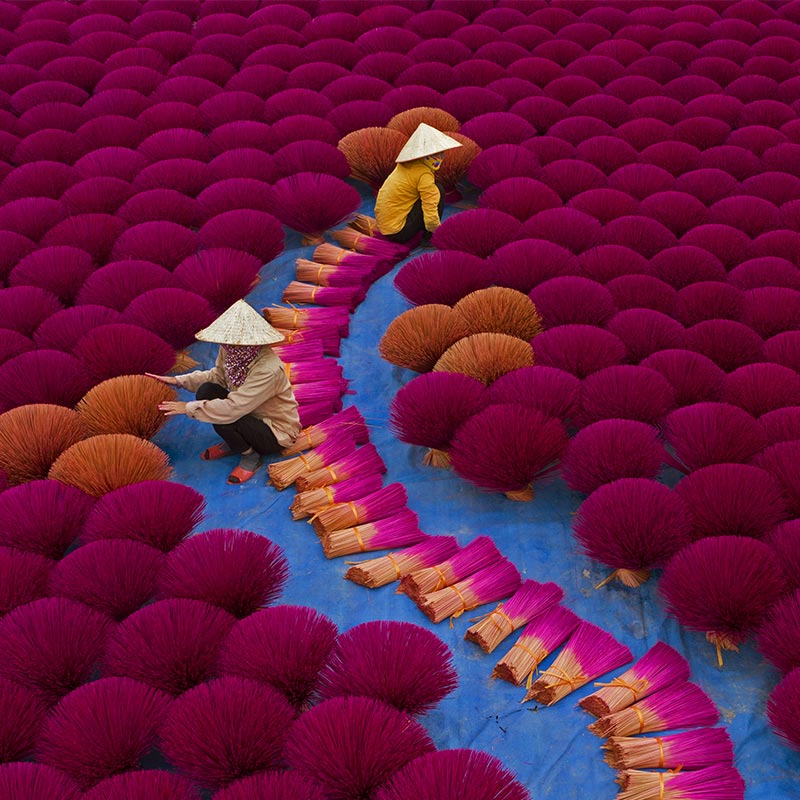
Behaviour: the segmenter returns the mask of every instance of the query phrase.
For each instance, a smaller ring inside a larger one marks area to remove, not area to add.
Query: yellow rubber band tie
[[[663,768],[665,763],[664,751],[662,737],[656,737],[655,740],[658,746],[659,750],[659,759],[658,768]]]
[[[334,470],[331,466],[326,467],[326,468],[333,482],[337,482],[338,479]]]
[[[540,663],[547,655],[547,651],[543,650],[536,652],[533,651],[518,641],[513,645],[511,649],[517,648],[521,649],[533,658],[536,664]]]
[[[326,265],[323,264],[319,266],[319,267],[315,282],[315,283],[319,284],[320,283],[320,279],[324,270]]]
[[[348,253],[349,252],[345,249],[341,248],[336,260],[337,267],[340,264],[342,260]]]
[[[432,591],[437,591],[444,588],[448,586],[448,580],[442,570],[437,566],[430,567],[437,572],[440,577],[440,579],[433,588]]]
[[[359,523],[359,514],[354,502],[350,501],[349,500],[348,505],[353,515],[354,519],[354,523]]]
[[[309,448],[313,448],[314,444],[312,438],[310,434],[310,430],[307,428],[303,431],[306,437]]]
[[[291,383],[291,367],[292,367],[291,363],[285,363],[284,367],[286,376],[290,383]]]
[[[386,557],[395,568],[396,574],[397,579],[401,578],[402,573],[399,566],[394,558],[392,554],[387,554]]]
[[[569,685],[571,692],[579,685],[586,681],[586,676],[579,674],[572,677],[564,670],[552,664],[549,669],[542,672],[542,676],[549,675],[557,679],[551,686]],[[552,670],[556,670],[560,675],[555,674]]]
[[[498,608],[491,612],[488,617],[496,627],[502,631],[502,626],[496,622],[493,618],[495,614],[501,617],[506,623],[509,627],[509,633],[513,632],[515,629],[514,625],[511,619],[502,610]]]
[[[453,590],[458,596],[461,601],[462,605],[462,610],[452,616],[457,616],[467,609],[468,604],[464,597],[455,584],[448,587]]]
[[[595,682],[595,686],[607,688],[622,688],[632,692],[634,704],[640,699],[638,693],[648,687],[649,681],[645,679],[636,680],[633,684],[619,677],[608,683]]]
[[[297,455],[297,457],[305,467],[307,472],[308,471],[312,471],[313,467],[310,466],[307,459],[306,459],[302,453]]]
[[[311,303],[315,302],[315,298],[317,290],[321,287],[315,286],[311,293]]]
[[[633,704],[630,708],[635,711],[639,721],[639,729],[637,733],[642,733],[644,730],[646,725],[643,713],[639,707]]]
[[[335,501],[332,490],[327,486],[324,487],[324,489],[325,493],[329,500],[331,504],[335,504],[336,501]]]
[[[353,527],[352,529],[357,539],[359,544],[359,548],[360,552],[365,552],[365,547],[358,527]]]
[[[665,791],[665,773],[659,773],[659,786],[660,784],[659,793],[659,800],[663,800]]]
[[[292,328],[295,329],[297,328],[297,322],[299,315],[299,309],[295,309],[293,315],[292,324]]]

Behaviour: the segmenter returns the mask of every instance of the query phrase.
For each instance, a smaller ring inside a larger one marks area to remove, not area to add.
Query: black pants
[[[261,420],[249,414],[232,423],[224,424],[213,424],[214,429],[220,437],[230,448],[234,453],[242,453],[251,447],[262,455],[277,453],[282,449],[270,428]],[[201,385],[196,392],[196,400],[222,399],[228,397],[228,391],[218,384],[208,382]]]
[[[424,218],[421,199],[417,199],[407,215],[405,223],[401,230],[392,234],[384,235],[384,239],[399,243],[405,243],[418,233],[425,231]],[[437,181],[436,186],[439,192],[438,212],[440,220],[442,215],[444,203],[444,186]]]

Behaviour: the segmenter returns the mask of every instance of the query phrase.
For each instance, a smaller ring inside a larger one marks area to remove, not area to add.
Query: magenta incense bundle
[[[734,755],[732,742],[726,728],[702,728],[695,731],[691,731],[660,737],[610,737],[603,746],[606,762],[613,768],[618,770],[641,769],[688,769],[693,770],[716,765],[733,766]]]
[[[318,265],[325,265],[360,272],[368,276],[373,275],[375,271],[383,268],[385,261],[383,257],[365,254],[349,249],[342,248],[332,244],[326,243],[315,248],[312,261]],[[394,257],[389,260],[394,262]]]
[[[434,536],[406,549],[388,554],[385,556],[356,563],[348,570],[344,577],[357,584],[371,588],[376,588],[400,579],[405,575],[440,563],[454,554],[459,549],[455,537],[449,536]]]
[[[294,344],[273,346],[273,352],[285,363],[294,363],[320,359],[322,358],[324,354],[321,340],[310,340],[306,342],[298,342]]]
[[[579,706],[596,717],[603,717],[628,707],[645,697],[673,684],[687,681],[690,673],[689,662],[673,648],[663,642],[657,642],[644,656],[625,672],[612,680],[609,684],[595,684],[604,687],[578,702]]]
[[[349,332],[349,313],[347,309],[342,307],[309,307],[299,308],[291,306],[285,307],[275,305],[261,309],[265,317],[273,326],[282,329],[297,330],[335,327],[342,336],[347,336]]]
[[[541,673],[539,677],[532,685],[523,701],[533,700],[543,705],[550,706],[595,678],[632,660],[632,655],[629,649],[615,640],[611,634],[588,622],[583,621],[549,668]]]
[[[399,512],[406,507],[408,498],[405,487],[399,483],[392,483],[359,499],[339,502],[315,514],[312,523],[316,532],[320,536],[345,528],[379,520]]]
[[[319,359],[294,362],[284,361],[284,370],[287,377],[293,387],[301,384],[323,382],[337,383],[343,379],[343,368],[335,359],[320,357]]]
[[[580,623],[580,619],[570,610],[561,606],[556,606],[539,615],[529,622],[518,639],[507,653],[495,666],[492,676],[519,685],[528,678],[545,658],[566,640],[571,633]]]
[[[717,765],[698,770],[683,772],[653,772],[632,770],[621,773],[618,780],[623,789],[617,796],[617,800],[692,800],[700,800],[706,798],[716,800],[744,800],[744,782],[738,771],[732,767]]]
[[[293,519],[298,520],[311,516],[336,504],[346,503],[357,500],[379,490],[382,485],[382,477],[378,472],[367,475],[359,475],[342,481],[331,486],[327,486],[298,493],[290,507]]]
[[[318,446],[332,436],[339,438],[343,435],[351,436],[357,444],[366,444],[369,440],[369,433],[363,417],[355,406],[351,406],[321,422],[302,430],[295,443],[290,447],[283,450],[283,455],[293,455]]]
[[[345,307],[352,311],[364,297],[364,290],[362,286],[323,286],[312,283],[305,283],[298,281],[291,281],[284,290],[282,297],[283,302],[290,303],[299,303],[335,307],[340,306]]]
[[[325,555],[328,559],[347,555],[415,544],[427,537],[418,527],[418,517],[414,512],[405,509],[389,517],[360,525],[337,530],[325,531],[320,535],[321,542]]]
[[[337,483],[351,477],[378,472],[382,474],[386,472],[386,467],[373,444],[366,444],[348,455],[326,466],[303,475],[297,478],[296,484],[299,491],[306,491],[313,488],[319,488]]]
[[[407,248],[389,241],[362,233],[348,226],[343,229],[332,231],[331,236],[342,248],[353,250],[359,253],[378,257],[382,259],[395,261],[404,257],[409,252]]]
[[[342,335],[337,324],[328,324],[308,328],[286,328],[279,325],[273,325],[283,336],[287,345],[291,345],[316,341],[320,342],[323,350],[323,354],[338,357],[340,353]]]
[[[484,652],[491,653],[505,638],[544,611],[559,603],[563,597],[563,590],[554,583],[541,584],[529,579],[524,581],[520,587],[509,600],[499,605],[469,628],[465,634],[465,640],[474,642],[479,645]]]
[[[328,264],[300,258],[296,262],[296,273],[297,281],[306,284],[312,284],[322,287],[333,288],[362,287],[367,283],[372,271],[371,267],[348,266],[341,264]]]
[[[324,442],[307,454],[300,454],[284,461],[274,462],[268,466],[269,479],[275,487],[280,490],[285,489],[305,473],[309,473],[336,461],[354,452],[356,448],[355,442],[350,436],[344,436]]]

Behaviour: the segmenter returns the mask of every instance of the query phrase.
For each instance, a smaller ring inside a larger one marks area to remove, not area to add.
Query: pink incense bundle
[[[353,250],[359,253],[378,257],[385,260],[398,261],[409,252],[407,247],[379,238],[365,234],[349,226],[348,226],[331,232],[332,238],[345,249]]]
[[[283,455],[293,455],[318,446],[332,436],[348,435],[354,439],[356,444],[366,444],[369,440],[369,435],[364,418],[355,406],[351,406],[321,422],[302,430],[294,444],[282,451]]]
[[[520,587],[509,600],[499,605],[466,631],[465,640],[475,642],[485,653],[490,653],[508,636],[538,615],[556,605],[563,599],[563,589],[554,583],[541,584],[529,579],[524,581]]]
[[[416,545],[378,558],[354,563],[343,577],[367,588],[376,588],[400,579],[405,575],[418,571],[439,563],[453,555],[459,549],[456,540],[453,536],[432,536]]]
[[[364,289],[361,285],[354,286],[330,287],[296,281],[291,281],[284,290],[281,301],[288,303],[316,304],[320,306],[345,307],[352,312],[355,308],[364,298]]]
[[[689,731],[662,737],[627,737],[615,736],[609,737],[603,748],[605,752],[605,761],[613,768],[619,770],[642,769],[685,769],[694,770],[716,765],[733,766],[734,752],[730,737],[725,728],[702,728],[695,731]]]
[[[501,560],[502,556],[491,538],[487,536],[479,536],[447,560],[411,573],[403,577],[397,590],[398,593],[404,593],[415,601],[423,594],[434,592],[456,583],[497,561]]]
[[[343,368],[334,359],[321,357],[320,359],[295,362],[285,361],[284,370],[290,382],[293,386],[306,383],[329,382],[335,382],[343,379]]]
[[[295,397],[300,407],[319,404],[331,406],[331,414],[341,410],[341,398],[347,391],[350,382],[342,378],[336,379],[320,380],[309,383],[301,383],[293,387]]]
[[[551,666],[540,674],[539,678],[533,683],[523,701],[533,700],[545,706],[550,706],[597,677],[628,662],[633,658],[629,649],[615,640],[611,634],[584,620],[572,635]]]
[[[513,593],[520,587],[521,579],[518,570],[508,559],[503,558],[478,571],[461,581],[449,585],[437,591],[420,595],[416,601],[419,608],[433,623],[437,623],[448,617],[455,618],[461,616],[464,612],[488,603],[495,602]]]
[[[324,355],[340,356],[341,335],[336,325],[330,324],[313,328],[291,329],[275,325],[276,329],[282,334],[287,345],[292,345],[317,341],[321,344]]]
[[[322,358],[324,354],[321,340],[310,340],[306,342],[299,342],[287,345],[277,345],[272,348],[276,355],[285,363],[293,363]]]
[[[362,552],[367,552],[414,544],[427,537],[418,527],[418,516],[413,512],[406,509],[391,516],[361,525],[337,530],[326,531],[320,535],[321,542],[325,556],[330,559]]]
[[[298,281],[323,287],[363,287],[368,281],[374,267],[362,267],[339,264],[330,265],[300,258],[296,262],[296,276]]]
[[[343,336],[347,336],[349,332],[349,313],[347,309],[342,307],[322,308],[304,308],[272,306],[261,309],[264,316],[274,327],[284,330],[296,330],[320,328],[326,329],[334,328]]]
[[[338,502],[316,513],[311,521],[316,532],[321,537],[348,527],[358,526],[394,515],[406,507],[408,499],[405,487],[399,483],[392,483],[358,499]]]
[[[339,460],[355,451],[356,446],[354,441],[349,435],[340,438],[328,440],[322,443],[310,453],[306,455],[300,454],[287,460],[271,463],[268,467],[269,480],[277,489],[282,490],[294,483],[303,474],[312,472]]]
[[[643,698],[675,683],[688,681],[690,671],[689,664],[678,652],[660,640],[644,656],[625,672],[615,678],[608,684],[596,684],[604,687],[579,701],[579,706],[596,717],[602,717],[622,710]]]
[[[373,277],[377,274],[385,271],[386,267],[394,264],[396,258],[388,259],[373,255],[369,255],[342,248],[330,243],[325,243],[314,249],[312,261],[318,265],[327,265],[350,270],[358,271]]]
[[[616,800],[678,800],[708,798],[715,800],[744,800],[745,783],[736,768],[720,765],[716,765],[695,771],[677,772],[654,772],[631,770],[621,773],[618,780],[623,789],[617,796]]]
[[[382,478],[379,473],[350,478],[333,485],[298,493],[290,507],[293,519],[298,520],[311,516],[336,504],[346,503],[357,500],[379,490],[382,485]]]
[[[300,475],[296,480],[297,491],[306,491],[313,488],[320,488],[331,485],[355,476],[376,473],[382,474],[386,472],[386,466],[373,444],[366,444],[343,458],[341,458],[333,463],[309,473]]]

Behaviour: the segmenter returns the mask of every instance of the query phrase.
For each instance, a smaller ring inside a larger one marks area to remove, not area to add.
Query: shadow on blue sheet
[[[714,698],[736,746],[736,763],[747,784],[746,800],[775,800],[800,797],[800,756],[782,745],[767,727],[765,701],[780,675],[747,643],[740,653],[726,653],[724,670],[717,669],[715,651],[700,634],[683,629],[665,615],[653,579],[636,591],[611,584],[596,592],[593,588],[608,572],[578,552],[570,532],[572,517],[582,498],[559,479],[538,486],[533,503],[519,503],[481,492],[448,471],[422,467],[423,449],[398,442],[387,427],[388,406],[398,388],[415,374],[386,364],[377,354],[377,342],[391,320],[409,306],[391,284],[397,268],[377,282],[351,319],[350,337],[342,342],[341,362],[355,394],[345,398],[345,405],[356,404],[371,426],[371,438],[388,466],[386,482],[401,481],[408,489],[409,507],[419,515],[421,528],[429,534],[455,534],[462,546],[480,534],[489,534],[525,577],[558,583],[565,590],[565,603],[580,616],[608,630],[639,657],[660,638],[675,647],[691,661],[693,679]],[[284,547],[292,573],[282,600],[288,604],[309,605],[330,616],[342,631],[369,619],[407,620],[435,631],[452,648],[461,686],[423,720],[439,749],[466,747],[484,750],[500,758],[529,787],[533,799],[598,800],[616,796],[615,773],[602,762],[601,741],[585,728],[594,719],[576,707],[577,700],[592,691],[586,686],[550,709],[519,703],[526,691],[490,677],[494,663],[507,651],[515,637],[508,639],[490,656],[462,638],[471,618],[492,609],[488,607],[463,615],[451,629],[446,621],[433,626],[405,596],[395,594],[392,586],[372,591],[344,580],[344,559],[327,561],[309,524],[291,521],[292,488],[281,493],[265,485],[265,470],[243,487],[225,485],[230,462],[201,462],[198,454],[216,439],[212,428],[180,417],[170,421],[154,440],[171,456],[175,480],[193,486],[207,497],[207,517],[200,530],[223,527],[248,529],[265,535]],[[296,257],[311,258],[312,248],[301,248],[298,235],[288,232],[285,252],[262,271],[262,282],[247,299],[256,309],[280,301],[282,290],[293,277]],[[214,345],[196,344],[190,352],[206,369],[217,352]],[[371,214],[372,202],[367,197],[361,210]]]

